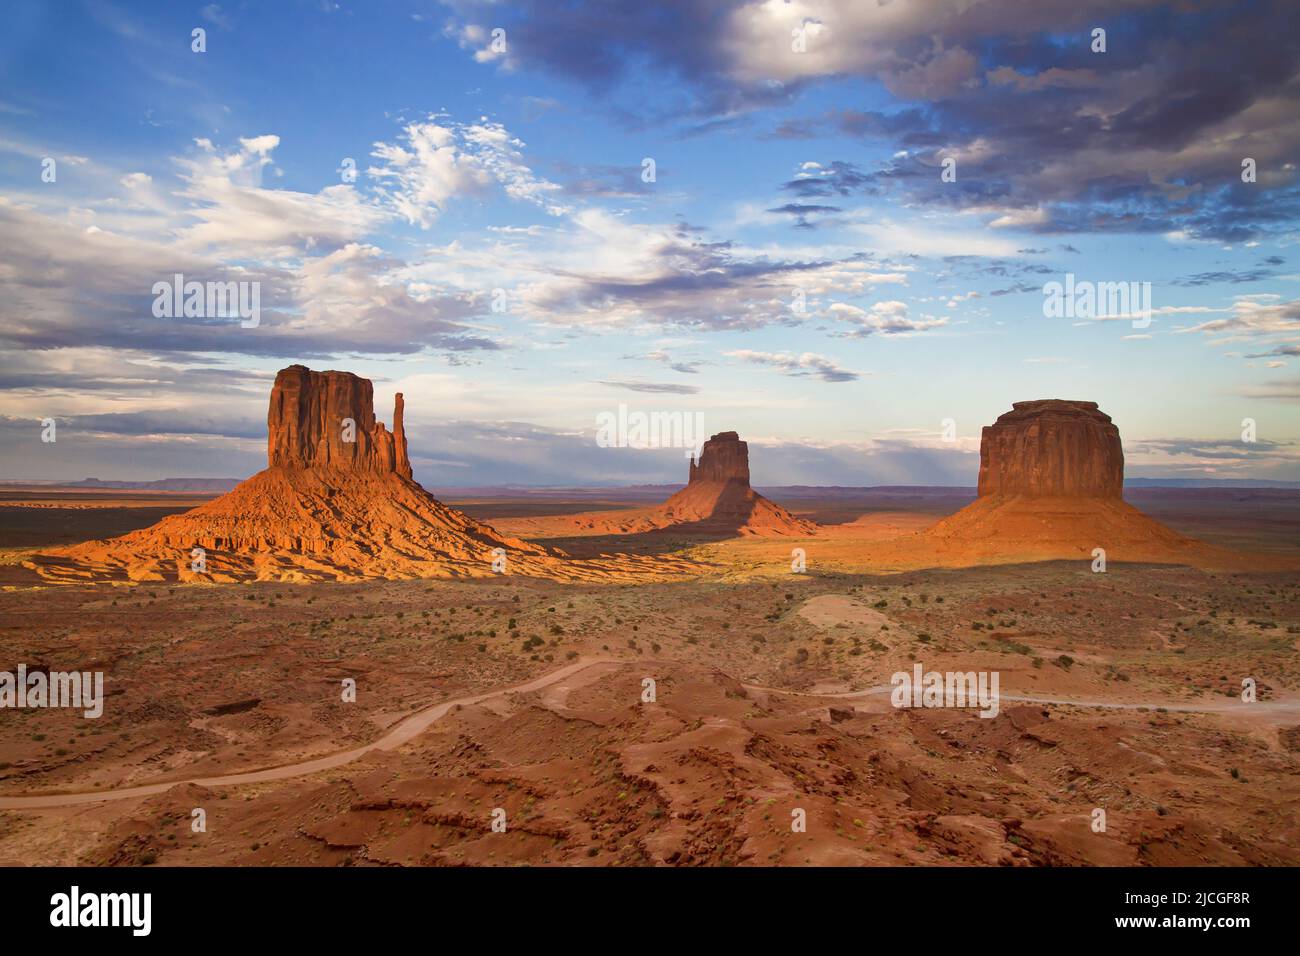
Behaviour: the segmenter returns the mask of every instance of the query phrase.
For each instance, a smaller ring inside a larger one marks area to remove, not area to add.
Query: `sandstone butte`
[[[563,553],[504,535],[437,500],[413,480],[404,427],[402,394],[397,394],[391,433],[374,415],[372,382],[345,371],[315,372],[297,364],[279,371],[271,392],[268,415],[268,467],[216,499],[131,534],[37,554],[24,565],[47,580],[226,581],[270,580],[296,581],[426,577],[483,576],[493,574],[494,549],[505,549],[507,572],[568,577]],[[205,570],[194,570],[194,548],[202,548]]]
[[[1013,409],[982,430],[977,500],[918,535],[910,543],[911,548],[932,555],[934,564],[958,565],[1071,558],[1092,560],[1094,549],[1102,548],[1108,561],[1174,563],[1227,568],[1260,562],[1257,558],[1215,547],[1178,534],[1122,500],[1124,460],[1119,430],[1095,402],[1050,399],[1013,403]]]
[[[22,565],[47,581],[297,581],[488,576],[498,548],[506,552],[507,573],[571,580],[627,581],[698,573],[705,568],[689,558],[672,555],[603,554],[584,559],[506,535],[439,502],[411,478],[400,393],[396,396],[392,432],[374,418],[371,382],[346,372],[316,372],[295,365],[277,374],[268,412],[268,467],[220,498],[131,534],[37,554]],[[1022,401],[983,430],[977,500],[920,533],[852,539],[853,525],[821,528],[764,498],[750,487],[748,447],[734,431],[713,435],[691,462],[686,486],[656,508],[586,514],[524,523],[550,535],[562,527],[620,535],[650,532],[763,537],[819,535],[817,554],[845,570],[880,571],[1069,559],[1091,560],[1099,547],[1110,561],[1183,564],[1216,569],[1291,568],[1294,562],[1212,546],[1176,533],[1122,500],[1124,457],[1117,427],[1092,401]],[[206,571],[193,570],[194,548],[203,548]]]
[[[733,431],[714,434],[702,447],[698,462],[691,457],[687,485],[658,507],[619,512],[606,512],[575,516],[572,521],[585,529],[594,529],[626,534],[656,531],[723,536],[807,536],[817,533],[816,524],[795,515],[753,490],[750,484],[748,445]]]

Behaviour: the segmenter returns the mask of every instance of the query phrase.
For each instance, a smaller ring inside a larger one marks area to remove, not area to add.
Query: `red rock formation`
[[[689,472],[689,484],[699,481],[712,482],[740,481],[748,488],[750,480],[747,443],[739,439],[738,433],[733,431],[716,434],[703,444],[698,464],[692,456]]]
[[[980,496],[1068,497],[1121,499],[1124,461],[1119,432],[1110,417],[1099,411],[1096,402],[1053,400],[1013,403],[1013,410],[1000,416],[994,424],[983,428],[978,492]]]
[[[652,523],[667,530],[750,535],[804,535],[814,533],[815,527],[811,522],[801,519],[751,489],[747,443],[739,439],[738,433],[733,431],[715,434],[703,445],[698,463],[692,457],[687,487],[678,492],[653,513]]]
[[[299,364],[279,371],[273,387],[268,412],[268,463],[270,467],[307,468],[324,466],[382,473],[394,472],[409,479],[413,475],[407,455],[403,423],[403,397],[397,394],[392,433],[374,416],[372,383],[349,372],[314,372]]]
[[[1019,403],[983,430],[978,500],[891,550],[901,565],[918,560],[944,566],[1059,559],[1092,560],[1101,548],[1111,561],[1146,561],[1231,566],[1225,552],[1181,536],[1122,500],[1123,456],[1118,429],[1094,402],[1042,400]]]
[[[509,573],[570,576],[561,552],[506,536],[435,499],[412,479],[403,424],[404,399],[397,395],[392,432],[374,418],[372,382],[346,372],[314,372],[300,365],[279,372],[271,393],[268,415],[268,467],[219,497],[185,513],[168,516],[153,526],[113,539],[92,542],[35,556],[27,565],[49,581],[113,579],[205,581],[288,580],[434,577],[493,574],[493,560],[504,552]],[[203,565],[196,571],[193,549],[202,549]]]
[[[631,534],[658,531],[686,534],[761,536],[810,535],[816,533],[816,524],[797,516],[751,489],[747,442],[740,440],[737,432],[723,432],[713,436],[703,445],[698,463],[693,456],[690,463],[688,484],[657,508],[595,513],[571,517],[570,522],[587,531],[602,530],[612,533]]]

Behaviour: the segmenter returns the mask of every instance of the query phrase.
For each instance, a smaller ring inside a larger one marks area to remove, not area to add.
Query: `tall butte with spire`
[[[561,564],[559,552],[507,536],[441,503],[413,480],[403,421],[403,395],[396,395],[392,432],[374,416],[372,382],[345,371],[317,372],[296,364],[277,373],[268,408],[268,467],[215,500],[130,534],[36,555],[26,565],[50,580],[103,579],[225,581],[256,580],[299,581],[487,575],[495,572],[493,561],[504,550],[507,571],[542,573]]]
[[[748,446],[734,430],[716,434],[703,444],[698,460],[691,458],[687,486],[676,493],[656,510],[664,520],[664,526],[676,531],[684,530],[761,536],[806,535],[815,533],[816,525],[800,518],[756,492],[751,488]]]
[[[273,386],[268,413],[268,466],[293,469],[332,468],[356,472],[395,473],[411,481],[412,477],[403,422],[404,402],[401,392],[396,394],[392,433],[375,418],[372,382],[348,372],[316,372],[296,364],[280,371]]]
[[[798,517],[750,488],[748,445],[734,431],[716,434],[703,444],[699,457],[691,456],[688,474],[688,484],[659,506],[641,509],[590,513],[571,517],[568,522],[583,529],[621,534],[635,534],[658,531],[717,536],[799,536],[816,534],[817,525]]]

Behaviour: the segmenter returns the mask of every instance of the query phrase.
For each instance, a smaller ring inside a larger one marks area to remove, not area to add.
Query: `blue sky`
[[[277,3],[10,3],[0,48],[0,295],[0,478],[244,476],[263,466],[266,394],[277,369],[296,362],[373,377],[380,419],[389,420],[393,392],[405,393],[416,476],[428,485],[595,484],[683,480],[680,451],[597,447],[596,416],[619,408],[701,415],[707,432],[735,430],[748,440],[757,484],[973,484],[980,429],[1021,399],[1094,399],[1121,427],[1131,476],[1300,479],[1299,47],[1293,3],[1206,3],[1189,13],[1147,2],[777,2],[545,4],[299,2]],[[260,282],[262,314],[256,329],[222,317],[155,318],[151,286],[180,272],[188,279]],[[1044,286],[1069,274],[1091,282],[1151,282],[1151,320],[1044,316]],[[44,418],[59,423],[56,443],[39,441]],[[1244,418],[1255,420],[1256,442],[1241,441]],[[1256,181],[1241,182],[1245,157],[1255,160]],[[1094,53],[1093,29],[1106,30],[1106,51]],[[205,30],[206,51],[192,50],[194,29]]]

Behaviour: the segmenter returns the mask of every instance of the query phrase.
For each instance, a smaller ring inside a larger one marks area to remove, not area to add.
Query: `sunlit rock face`
[[[403,424],[404,399],[400,393],[396,396],[392,433],[374,415],[372,382],[351,373],[338,371],[315,372],[297,364],[279,371],[273,387],[268,410],[268,463],[270,467],[304,468],[329,467],[382,473],[393,472],[409,479],[412,475]]]
[[[703,445],[698,464],[692,459],[689,474],[689,483],[740,481],[748,488],[750,479],[747,443],[740,440],[737,431],[715,434]]]
[[[1096,402],[1052,400],[1013,403],[1014,408],[983,429],[978,490],[979,496],[1067,497],[1120,499],[1122,495],[1124,461],[1119,432],[1109,416],[1099,411]]]

